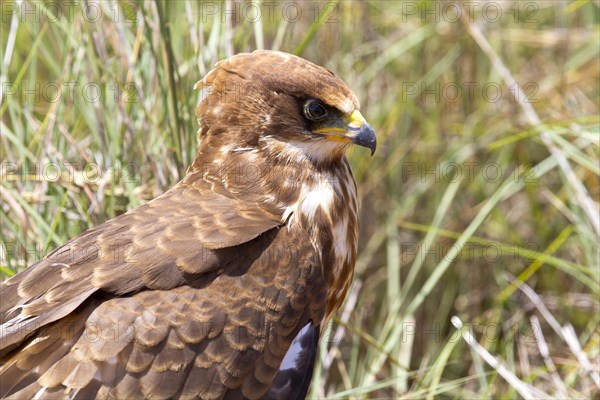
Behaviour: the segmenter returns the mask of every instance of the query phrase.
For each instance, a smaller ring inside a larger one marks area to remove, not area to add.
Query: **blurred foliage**
[[[2,101],[0,108],[1,210],[2,274],[8,277],[78,233],[148,201],[179,181],[195,154],[197,123],[194,113],[199,97],[192,87],[219,59],[260,48],[291,51],[338,73],[359,96],[363,114],[377,131],[380,147],[372,159],[359,150],[349,154],[362,198],[361,247],[353,290],[322,344],[311,396],[321,398],[514,398],[536,390],[561,398],[589,398],[599,395],[600,271],[597,223],[581,206],[587,202],[597,216],[599,197],[599,7],[596,1],[467,2],[463,3],[418,1],[260,2],[237,1],[199,3],[184,0],[159,2],[2,2],[0,28]],[[506,373],[482,359],[481,350],[459,336],[462,331],[494,356],[526,389],[506,378]],[[480,32],[505,70],[500,69],[472,32]],[[526,101],[541,120],[535,124],[526,113]],[[450,321],[455,315],[466,324],[459,332]],[[562,156],[571,175],[558,165]],[[518,86],[505,81],[508,72]]]

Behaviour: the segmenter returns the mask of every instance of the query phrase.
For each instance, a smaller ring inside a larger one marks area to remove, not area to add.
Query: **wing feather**
[[[209,282],[192,280],[170,290],[144,290],[119,297],[93,294],[65,317],[42,326],[23,341],[20,350],[9,354],[9,362],[0,367],[0,376],[11,376],[16,383],[8,386],[2,383],[3,394],[18,395],[45,390],[44,394],[65,393],[80,396],[98,391],[98,398],[172,398],[219,398],[223,396],[261,398],[268,389],[293,338],[308,321],[322,318],[325,307],[325,284],[318,255],[307,238],[307,232],[297,229],[272,229],[249,242],[229,249],[214,250],[222,272],[212,277]],[[32,356],[40,352],[53,361],[45,364],[25,363],[21,357]],[[286,263],[278,264],[282,254],[274,249],[287,248]]]
[[[310,384],[317,352],[319,336],[319,327],[309,323],[298,333],[285,355],[269,389],[264,398],[265,400],[286,399],[293,399],[300,400],[306,397]]]
[[[164,195],[141,207],[90,230],[57,249],[42,260],[32,265],[24,272],[0,284],[0,296],[3,300],[0,306],[0,355],[22,340],[37,327],[53,322],[68,315],[92,295],[99,291],[122,295],[146,289],[170,289],[185,284],[195,276],[220,271],[228,260],[214,253],[214,249],[239,245],[282,223],[275,207],[259,216],[260,211],[246,212],[256,206],[240,197],[234,197],[222,187],[216,194],[214,182],[209,183],[201,179],[181,183]],[[245,229],[230,229],[228,225]]]

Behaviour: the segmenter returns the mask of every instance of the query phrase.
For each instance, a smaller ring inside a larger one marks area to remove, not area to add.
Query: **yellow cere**
[[[315,130],[312,132],[323,134],[330,140],[346,142],[352,139],[345,136],[339,136],[341,135],[346,135],[349,133],[347,129],[348,128],[356,129],[361,127],[365,122],[365,120],[361,113],[358,110],[354,110],[346,119],[348,123],[347,128],[333,127],[326,127]]]
[[[349,119],[349,125],[347,125],[351,128],[360,128],[365,122],[365,120],[361,113],[357,110],[355,110],[350,114]]]

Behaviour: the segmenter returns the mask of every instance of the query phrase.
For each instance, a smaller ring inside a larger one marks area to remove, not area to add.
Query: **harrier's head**
[[[296,56],[276,51],[257,51],[249,54],[240,54],[219,63],[196,87],[203,88],[205,97],[197,109],[202,146],[219,147],[221,151],[240,151],[263,150],[272,155],[287,157],[305,157],[316,163],[340,160],[346,148],[353,144],[369,148],[373,154],[377,145],[374,132],[359,111],[360,106],[356,96],[339,77],[330,71]]]

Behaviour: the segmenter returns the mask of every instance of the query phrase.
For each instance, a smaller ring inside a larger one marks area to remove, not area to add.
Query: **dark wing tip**
[[[311,382],[318,346],[320,328],[309,322],[298,333],[284,357],[280,367],[276,374],[271,386],[263,399],[297,399],[295,400],[305,399]]]

